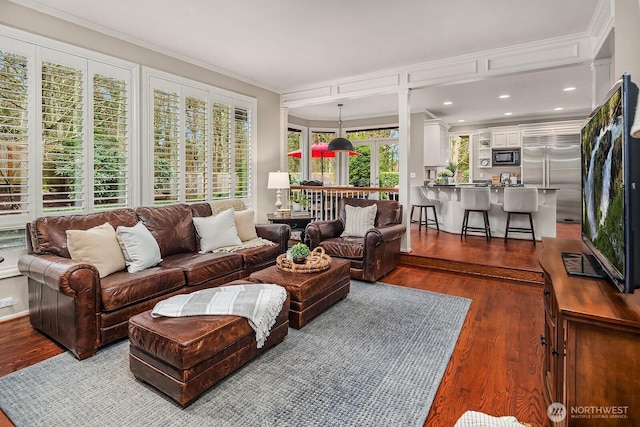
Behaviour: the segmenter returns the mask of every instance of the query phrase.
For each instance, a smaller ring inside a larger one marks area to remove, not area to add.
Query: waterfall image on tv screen
[[[609,99],[590,120],[582,130],[582,155],[583,181],[582,185],[583,207],[582,233],[590,240],[600,253],[606,257],[620,273],[625,271],[624,266],[625,258],[624,237],[623,146],[622,88],[613,93]]]

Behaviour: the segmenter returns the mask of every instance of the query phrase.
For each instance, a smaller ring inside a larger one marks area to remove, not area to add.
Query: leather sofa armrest
[[[272,241],[277,244],[281,246],[280,253],[286,253],[288,246],[288,242],[290,238],[291,229],[288,225],[284,224],[260,224],[255,226],[256,228],[257,235],[262,238]]]
[[[392,241],[402,237],[405,233],[406,229],[405,225],[401,224],[392,224],[385,226],[379,227],[375,229],[370,230],[369,232],[376,231],[380,234],[381,241],[386,242]]]
[[[45,285],[54,290],[69,296],[74,297],[80,292],[88,292],[96,294],[99,281],[99,273],[96,267],[90,264],[54,255],[41,255],[27,254],[20,257],[18,264],[19,271],[27,277]],[[83,280],[75,280],[78,276],[83,276]],[[86,277],[93,277],[93,280],[86,280]],[[81,270],[89,270],[88,273]],[[84,274],[79,275],[80,272]]]
[[[309,242],[310,249],[314,249],[316,247],[324,240],[331,238],[339,237],[344,230],[344,225],[341,220],[335,219],[337,220],[321,221],[316,221],[308,224],[305,230],[306,238]]]
[[[100,309],[100,280],[98,270],[93,265],[50,254],[45,255],[27,254],[19,259],[18,266],[21,273],[27,276],[29,289],[29,305],[30,321],[33,327],[43,332],[67,348],[80,360],[87,358],[95,353],[100,343],[100,329],[98,313]]]

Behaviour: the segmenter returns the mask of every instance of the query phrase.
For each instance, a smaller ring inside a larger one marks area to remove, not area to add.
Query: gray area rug
[[[68,352],[30,367],[0,378],[0,406],[17,426],[343,426],[422,426],[447,366],[471,302],[467,299],[378,283],[372,284],[353,281],[349,296],[313,320],[301,330],[290,329],[285,340],[215,386],[184,411],[163,395],[144,383],[135,380],[128,368],[128,341],[122,341],[99,351],[94,357],[79,362]]]

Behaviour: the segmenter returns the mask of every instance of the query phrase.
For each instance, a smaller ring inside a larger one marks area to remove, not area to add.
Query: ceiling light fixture
[[[512,112],[508,112],[504,113],[505,116],[509,116],[513,114]]]
[[[567,87],[562,90],[566,92],[576,90],[576,87]]]
[[[554,111],[559,111],[563,110],[563,107],[558,107],[554,108]]]
[[[452,105],[452,101],[446,101],[442,103],[444,104],[442,105]]]
[[[466,121],[463,119],[459,119],[458,122],[461,123]]]
[[[499,98],[501,99],[505,99],[510,97],[510,95],[506,94],[502,94],[504,95],[500,95]]]
[[[339,118],[338,123],[339,127],[338,136],[329,143],[328,150],[331,151],[341,152],[345,151],[347,152],[355,150],[352,144],[348,139],[342,137],[342,126],[341,113],[343,104],[338,104],[339,110]]]

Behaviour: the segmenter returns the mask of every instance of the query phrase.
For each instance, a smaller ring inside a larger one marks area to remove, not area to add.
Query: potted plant
[[[298,243],[290,248],[290,254],[293,262],[297,264],[305,264],[306,260],[310,253],[310,249],[306,244],[302,243]]]
[[[447,171],[448,169],[451,173],[452,174],[448,177],[448,181],[450,184],[454,182],[457,174],[457,164],[453,163],[454,162],[449,162],[446,168]]]
[[[449,178],[453,177],[453,173],[451,170],[447,169],[443,169],[437,172],[437,177],[436,181],[441,184],[447,184]]]
[[[292,210],[297,212],[300,211],[307,210],[309,202],[309,197],[300,190],[293,190],[290,197],[290,201],[292,202]]]

